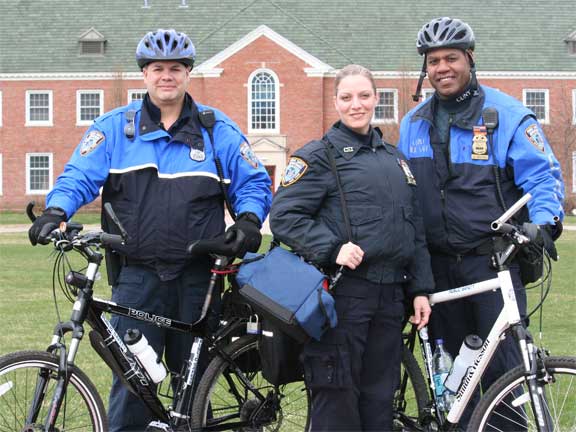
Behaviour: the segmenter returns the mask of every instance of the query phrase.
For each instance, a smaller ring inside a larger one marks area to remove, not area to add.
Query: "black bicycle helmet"
[[[456,48],[464,50],[470,49],[473,50],[475,45],[475,37],[472,28],[466,23],[460,20],[447,17],[433,19],[422,27],[419,32],[417,38],[416,46],[419,54],[422,55],[433,49],[440,48]]]
[[[145,35],[139,43],[136,50],[136,58],[138,65],[141,69],[149,63],[156,61],[177,61],[193,68],[195,57],[195,48],[191,40],[186,34],[170,29],[166,30],[162,29],[158,29]]]

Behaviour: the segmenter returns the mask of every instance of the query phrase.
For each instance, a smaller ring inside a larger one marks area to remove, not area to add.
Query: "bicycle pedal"
[[[173,432],[173,430],[169,425],[159,421],[153,421],[148,424],[148,425],[145,430],[145,432]]]

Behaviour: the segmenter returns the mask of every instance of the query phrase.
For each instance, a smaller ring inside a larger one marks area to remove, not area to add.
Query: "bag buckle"
[[[250,316],[247,323],[246,324],[246,332],[249,334],[255,334],[257,335],[261,333],[261,324],[260,324],[258,315],[255,314]]]

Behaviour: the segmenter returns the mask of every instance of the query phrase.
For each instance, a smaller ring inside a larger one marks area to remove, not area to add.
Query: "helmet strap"
[[[421,92],[424,78],[425,78],[427,74],[426,69],[426,55],[425,53],[423,63],[420,75],[415,94],[411,96],[414,102],[418,102],[422,96]]]
[[[474,60],[472,55],[467,49],[466,53],[468,57],[470,66],[471,79],[470,84],[470,88],[472,91],[472,95],[476,97],[479,93],[478,87],[479,87],[476,75],[476,69]]]

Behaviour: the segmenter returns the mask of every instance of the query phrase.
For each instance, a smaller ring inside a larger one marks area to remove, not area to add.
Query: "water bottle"
[[[482,339],[476,335],[468,335],[462,344],[458,356],[454,359],[452,370],[449,375],[444,384],[447,390],[454,394],[457,392],[466,373],[471,365],[472,366],[476,358],[482,347],[483,343]]]
[[[167,373],[165,367],[158,357],[152,346],[150,346],[145,336],[137,329],[128,329],[124,337],[124,341],[129,349],[138,359],[154,383],[159,383],[166,377]]]
[[[435,389],[435,396],[438,409],[447,412],[451,403],[450,396],[446,391],[444,383],[452,367],[452,359],[449,353],[445,351],[442,338],[435,341],[436,347],[432,359],[432,366],[433,378]]]

